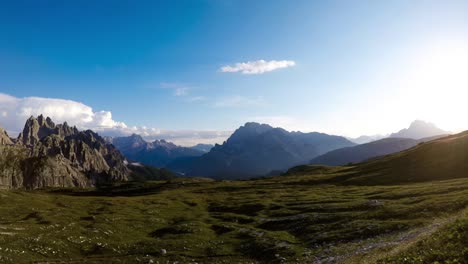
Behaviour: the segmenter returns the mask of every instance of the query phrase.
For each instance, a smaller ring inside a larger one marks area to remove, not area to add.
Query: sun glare
[[[457,131],[467,127],[467,119],[465,115],[468,109],[466,101],[468,97],[468,42],[452,42],[450,43],[441,43],[430,48],[422,51],[414,63],[413,69],[409,73],[408,81],[405,86],[405,91],[412,102],[414,112],[418,113],[420,118],[424,118],[432,121],[447,129]]]

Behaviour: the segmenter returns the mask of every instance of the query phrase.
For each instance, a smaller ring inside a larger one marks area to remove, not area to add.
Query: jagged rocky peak
[[[80,131],[75,127],[71,127],[66,123],[57,125],[52,121],[50,117],[45,117],[42,115],[40,115],[36,118],[32,115],[26,122],[23,131],[19,136],[17,142],[28,146],[32,146],[44,138],[51,135],[56,135],[62,138],[72,135],[76,135]]]
[[[111,143],[118,147],[121,151],[125,153],[125,150],[130,149],[140,149],[147,148],[149,143],[145,141],[141,136],[136,134],[132,134],[132,135],[125,137],[117,137],[113,138]]]
[[[262,134],[273,129],[275,129],[269,125],[257,123],[255,122],[248,122],[243,126],[239,127],[231,136],[228,140],[228,141],[232,142],[241,141],[245,139],[246,138]]]
[[[273,129],[273,127],[267,124],[262,124],[254,122],[247,122],[245,125],[240,127],[239,130],[247,130],[254,131],[258,133],[263,133],[269,130]]]
[[[201,156],[204,152],[195,149],[179,146],[163,139],[150,142],[142,138],[142,136],[133,133],[132,135],[123,137],[117,137],[112,140],[112,144],[122,152],[128,159],[156,167],[164,167],[176,159],[180,159],[190,157]]]
[[[4,129],[0,127],[0,145],[9,145],[13,144],[13,142]]]
[[[155,147],[159,146],[164,147],[169,149],[173,149],[178,147],[178,146],[171,142],[169,142],[163,139],[159,140],[154,140],[152,143],[153,147]]]
[[[23,188],[32,189],[46,187],[91,187],[101,183],[109,183],[128,180],[131,171],[127,168],[124,156],[112,145],[108,143],[96,133],[90,130],[80,131],[75,127],[70,127],[66,122],[62,124],[56,124],[49,118],[41,115],[36,118],[32,116],[27,120],[23,131],[18,138],[18,142],[11,151],[16,151],[15,158],[19,163],[15,165],[8,159],[0,161],[0,165],[7,164],[5,168],[0,167],[0,184],[9,188]]]
[[[133,133],[129,138],[130,142],[132,142],[132,144],[137,145],[145,145],[147,143],[140,135]]]
[[[414,120],[407,129],[403,129],[396,133],[393,133],[389,136],[392,138],[405,138],[420,139],[433,136],[444,135],[450,134],[450,132],[442,130],[432,123],[420,120]]]

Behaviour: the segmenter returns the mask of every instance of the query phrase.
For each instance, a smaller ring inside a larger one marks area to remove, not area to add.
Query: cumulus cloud
[[[101,131],[102,134],[110,136],[115,136],[130,135],[134,133],[140,135],[147,141],[153,141],[157,139],[164,139],[168,141],[173,142],[178,145],[185,146],[193,146],[200,143],[209,144],[222,143],[234,132],[230,131],[202,130],[173,130],[152,128],[142,127],[129,127],[126,129],[106,129],[103,131]]]
[[[246,107],[257,106],[262,106],[266,104],[265,99],[262,97],[247,97],[236,95],[237,96],[233,96],[221,98],[214,102],[213,106],[215,107],[222,108]]]
[[[36,116],[40,114],[53,118],[55,122],[61,123],[66,121],[79,127],[85,129],[124,128],[127,126],[122,122],[118,122],[112,119],[112,114],[108,111],[100,111],[96,112],[90,107],[82,103],[69,100],[49,98],[33,97],[18,98],[5,94],[0,94],[0,124],[6,127],[9,131],[13,131],[17,132],[22,130],[25,120],[32,115]]]
[[[22,131],[26,119],[32,116],[37,116],[41,114],[51,117],[54,122],[59,123],[67,122],[70,125],[74,125],[81,129],[91,129],[103,135],[116,136],[124,136],[134,133],[142,135],[146,140],[165,139],[181,145],[194,145],[198,143],[221,143],[232,133],[229,131],[194,131],[188,130],[184,131],[168,130],[154,128],[140,127],[131,127],[122,122],[114,120],[110,111],[94,111],[91,107],[76,101],[52,98],[32,97],[17,98],[9,95],[0,93],[0,126],[6,129],[10,135],[16,137],[17,134]]]
[[[220,70],[221,72],[230,73],[240,72],[243,74],[261,74],[279,69],[284,68],[295,66],[295,62],[290,60],[283,60],[279,61],[273,60],[269,61],[261,60],[251,61],[238,63],[231,65],[222,66]]]

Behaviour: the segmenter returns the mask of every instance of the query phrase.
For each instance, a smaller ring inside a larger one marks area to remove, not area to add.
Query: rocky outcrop
[[[49,117],[45,118],[42,114],[36,118],[32,116],[27,120],[23,132],[19,136],[17,142],[21,143],[28,146],[32,146],[39,142],[42,139],[50,135],[56,135],[62,138],[72,135],[76,135],[80,131],[75,127],[70,127],[66,122],[63,124],[55,125],[53,121]]]
[[[4,188],[24,188],[31,189],[47,187],[91,187],[103,183],[108,183],[128,180],[130,173],[123,155],[112,145],[108,143],[96,133],[90,130],[80,131],[75,127],[71,127],[66,123],[57,125],[49,118],[44,118],[41,114],[38,118],[31,117],[27,120],[23,132],[19,135],[15,145],[4,146],[0,151],[4,152],[0,160],[0,185]]]
[[[9,145],[13,144],[12,140],[11,139],[8,135],[6,131],[4,129],[0,128],[0,145]]]
[[[0,145],[0,189],[18,188],[23,186],[23,166],[25,162],[28,157],[27,153],[27,149],[20,147],[12,145]]]

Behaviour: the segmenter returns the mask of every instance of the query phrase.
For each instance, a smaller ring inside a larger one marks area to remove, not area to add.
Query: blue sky
[[[465,95],[467,81],[455,70],[464,67],[468,35],[468,1],[277,1],[179,0],[175,1],[10,1],[2,4],[0,11],[0,92],[18,99],[33,97],[67,99],[91,107],[93,112],[107,111],[112,113],[112,120],[131,126],[166,129],[171,131],[190,130],[231,131],[248,121],[266,122],[292,130],[319,131],[350,136],[364,134],[387,133],[406,127],[413,119],[425,119],[451,130],[468,129],[458,116],[447,119],[446,114],[468,110],[458,98]],[[294,65],[258,74],[244,74],[240,72],[222,72],[222,66],[259,61],[291,61]],[[436,62],[432,54],[439,54],[443,64],[422,72],[418,70]],[[431,76],[448,68],[457,67],[433,80]],[[433,85],[455,79],[449,88]],[[440,91],[450,92],[451,96],[439,97]]]

